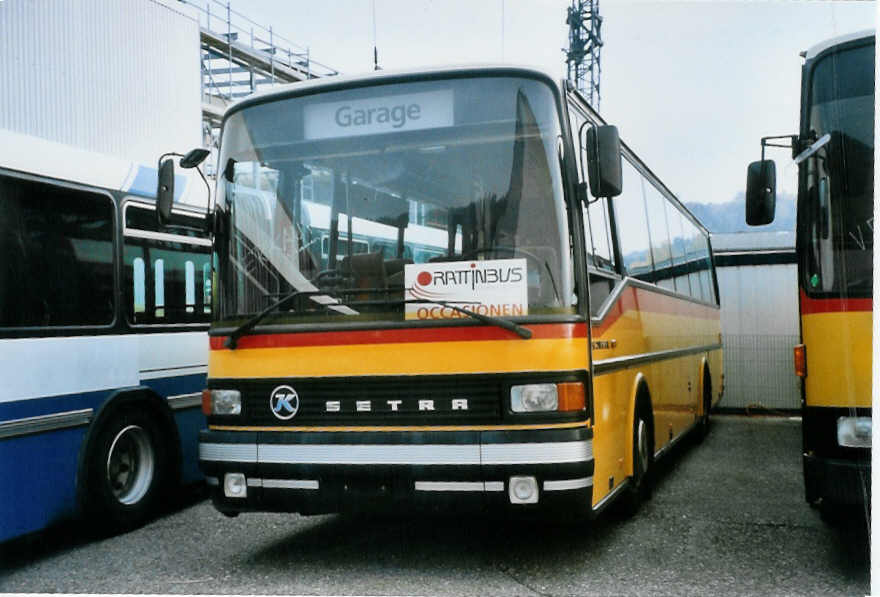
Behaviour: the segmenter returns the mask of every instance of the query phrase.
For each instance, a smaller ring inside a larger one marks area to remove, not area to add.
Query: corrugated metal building
[[[199,23],[191,7],[169,0],[89,0],[33,1],[14,0],[0,3],[0,127],[125,159],[154,164],[161,153],[171,150],[183,152],[201,144],[201,103]]]
[[[725,392],[720,409],[774,410],[795,410],[800,408],[800,382],[794,372],[792,349],[799,341],[799,329],[795,240],[794,232],[750,232],[731,234],[716,234],[712,236],[721,303],[721,320],[724,354]]]

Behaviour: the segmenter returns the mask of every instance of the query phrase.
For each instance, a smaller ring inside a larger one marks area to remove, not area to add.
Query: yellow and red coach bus
[[[200,458],[217,510],[232,515],[245,511],[331,512],[361,508],[451,505],[526,510],[545,507],[561,514],[592,514],[621,497],[633,507],[648,491],[653,461],[692,429],[704,432],[723,386],[717,287],[707,231],[587,104],[577,91],[533,70],[509,67],[480,67],[313,80],[247,99],[230,108],[223,119],[214,225],[215,308],[211,330],[208,384],[203,403],[209,427],[200,437]]]
[[[796,374],[802,377],[803,461],[806,500],[827,507],[870,503],[871,420],[874,108],[874,31],[866,31],[837,38],[821,43],[806,52],[802,73],[800,134],[781,138],[789,139],[798,168],[797,242],[802,343],[794,348]],[[775,200],[775,164],[764,159],[749,166],[747,217],[750,224],[765,224],[773,220]],[[762,139],[762,148],[768,145],[767,138]]]

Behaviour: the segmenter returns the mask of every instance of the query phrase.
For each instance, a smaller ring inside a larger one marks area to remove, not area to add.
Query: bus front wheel
[[[654,445],[650,411],[645,400],[640,400],[635,413],[632,437],[633,474],[630,480],[630,484],[622,498],[622,505],[624,514],[629,516],[634,515],[643,501],[650,498],[652,489],[651,482],[651,475],[653,467],[653,459]]]
[[[102,529],[111,532],[120,532],[134,528],[144,523],[153,511],[167,475],[167,453],[162,441],[160,429],[154,418],[145,413],[132,410],[126,410],[110,419],[99,431],[87,464],[87,506],[89,513]]]

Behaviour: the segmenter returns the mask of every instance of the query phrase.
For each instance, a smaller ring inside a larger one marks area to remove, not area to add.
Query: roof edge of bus
[[[147,164],[7,129],[0,128],[0,168],[19,173],[125,193],[154,200],[158,171],[156,165]],[[207,207],[207,193],[203,183],[190,173],[177,171],[175,202],[194,207]]]
[[[224,119],[233,113],[245,107],[267,101],[273,98],[310,92],[324,87],[331,88],[339,86],[355,85],[366,82],[385,81],[420,76],[435,77],[445,75],[460,75],[470,72],[488,73],[487,72],[528,74],[541,77],[554,82],[558,78],[539,66],[502,63],[474,63],[455,65],[418,67],[395,70],[382,70],[317,78],[298,82],[284,84],[252,94],[229,105],[224,112]]]
[[[840,44],[865,38],[872,37],[875,35],[875,29],[869,28],[833,37],[818,43],[807,49],[803,54],[805,59],[809,60],[814,58],[826,50]]]

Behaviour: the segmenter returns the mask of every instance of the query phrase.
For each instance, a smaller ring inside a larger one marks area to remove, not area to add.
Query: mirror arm
[[[183,157],[183,154],[175,152],[167,152],[160,155],[157,164],[157,170],[161,168],[162,161],[169,157]]]
[[[765,148],[769,147],[788,148],[792,150],[793,157],[797,155],[798,145],[798,135],[779,135],[777,136],[767,136],[761,138],[761,160],[765,161]],[[789,140],[787,144],[783,143],[770,143],[769,140],[780,140],[783,139]]]
[[[207,194],[206,210],[206,214],[209,214],[213,212],[211,201],[211,190],[210,185],[202,171],[199,166],[195,166],[194,168],[199,174],[206,186]]]
[[[585,120],[578,129],[578,148],[580,159],[580,179],[586,182],[587,178],[585,168],[586,157],[582,141],[585,128],[591,123]]]

